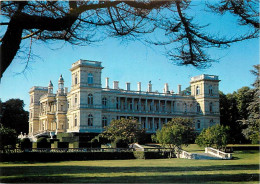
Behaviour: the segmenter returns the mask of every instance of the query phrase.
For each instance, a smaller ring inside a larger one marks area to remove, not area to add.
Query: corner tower
[[[68,96],[69,107],[67,116],[68,120],[68,132],[93,132],[97,133],[101,132],[101,92],[102,88],[101,81],[101,72],[103,68],[101,65],[101,62],[95,61],[84,60],[80,60],[74,63],[73,62],[71,69],[70,69],[72,77],[72,81],[71,90]]]
[[[220,123],[219,110],[219,80],[218,76],[212,75],[203,74],[195,77],[192,77],[190,82],[191,86],[191,95],[194,96],[196,102],[195,103],[195,111],[197,115],[195,117],[195,127],[197,131],[201,131],[203,128],[207,128],[214,125],[214,124],[218,124]]]

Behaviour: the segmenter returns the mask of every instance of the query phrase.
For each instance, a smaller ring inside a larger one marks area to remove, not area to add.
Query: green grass
[[[0,178],[2,183],[9,183],[13,182],[26,183],[52,183],[56,182],[75,183],[93,183],[97,182],[102,183],[124,183],[128,182],[135,183],[191,183],[195,182],[198,183],[224,183],[258,183],[259,179],[259,157],[260,155],[258,151],[239,151],[234,153],[234,160],[197,160],[175,159],[145,160],[116,160],[94,161],[73,161],[44,163],[23,163],[19,162],[0,163],[1,174]]]

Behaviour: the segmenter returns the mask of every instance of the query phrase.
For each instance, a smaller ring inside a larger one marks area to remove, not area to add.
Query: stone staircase
[[[208,153],[195,153],[195,155],[196,155],[194,159],[201,160],[221,160],[221,158],[215,156]],[[193,152],[192,154],[194,154]]]

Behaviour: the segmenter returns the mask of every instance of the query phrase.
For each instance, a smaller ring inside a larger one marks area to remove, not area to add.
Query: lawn
[[[259,179],[259,152],[257,151],[236,151],[233,156],[236,157],[232,160],[197,160],[175,159],[143,160],[120,160],[86,161],[70,161],[62,162],[40,163],[0,163],[1,175],[1,183],[9,183],[13,182],[26,183],[54,183],[58,182],[63,183],[78,183],[82,182],[87,183],[93,183],[97,182],[102,183],[127,183],[125,182],[135,183],[204,183],[208,182],[213,183],[235,183],[258,183]]]

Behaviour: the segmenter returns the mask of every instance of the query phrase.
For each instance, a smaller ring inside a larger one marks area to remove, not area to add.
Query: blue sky
[[[254,65],[259,63],[259,39],[250,40],[234,44],[229,48],[221,50],[210,49],[210,54],[215,57],[220,59],[218,63],[213,63],[211,67],[207,69],[200,70],[190,66],[177,66],[171,63],[163,54],[163,50],[156,47],[148,47],[138,41],[132,41],[127,43],[113,38],[109,38],[104,41],[91,46],[86,46],[82,47],[68,45],[70,44],[56,43],[48,44],[37,42],[32,45],[33,53],[41,58],[33,58],[24,73],[18,74],[25,68],[24,60],[16,58],[3,75],[0,86],[0,97],[3,102],[11,98],[19,98],[25,101],[25,109],[28,110],[29,98],[29,89],[33,86],[47,86],[50,80],[52,80],[55,92],[57,89],[58,79],[61,73],[65,81],[65,86],[70,87],[71,83],[71,77],[69,69],[73,63],[80,59],[101,61],[104,68],[102,74],[102,85],[105,86],[105,77],[110,77],[110,87],[112,87],[112,82],[115,80],[119,81],[120,88],[125,88],[125,82],[131,82],[131,90],[137,90],[137,82],[142,82],[142,90],[146,91],[148,82],[152,80],[153,89],[162,92],[165,83],[169,83],[169,89],[177,92],[177,85],[181,84],[183,89],[189,86],[190,77],[202,74],[209,74],[218,75],[220,79],[220,90],[226,93],[231,93],[244,86],[251,86],[255,78],[250,72]],[[206,17],[198,14],[198,20],[206,22],[215,22],[215,26],[211,28],[212,32],[218,32],[216,28],[221,32],[225,30],[226,33],[232,34],[241,31],[234,24],[231,18],[226,16],[220,18],[210,17]]]

